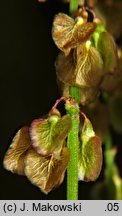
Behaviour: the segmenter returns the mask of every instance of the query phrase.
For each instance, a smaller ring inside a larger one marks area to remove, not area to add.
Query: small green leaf
[[[32,144],[33,146],[39,154],[47,156],[48,155],[53,154],[57,158],[59,157],[62,147],[69,132],[71,128],[71,120],[69,116],[67,115],[60,117],[56,115],[52,114],[54,115],[50,115],[47,119],[39,119],[35,120],[32,122],[30,131],[31,133]]]
[[[83,114],[83,115],[85,118],[85,120],[81,131],[80,132],[80,137],[79,156],[79,180],[90,181],[94,181],[98,177],[101,170],[102,162],[102,154],[101,141],[99,137],[97,135],[96,137],[91,123],[89,119]]]
[[[116,46],[114,40],[111,35],[107,32],[102,32],[101,34],[100,32],[99,39],[97,44],[97,48],[100,53],[103,60],[103,64],[105,72],[110,72],[110,73],[114,72],[117,67],[117,51]]]

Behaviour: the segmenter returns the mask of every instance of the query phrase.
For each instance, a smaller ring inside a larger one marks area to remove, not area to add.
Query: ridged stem
[[[78,198],[78,153],[79,139],[78,135],[79,131],[79,126],[80,122],[79,115],[79,88],[71,86],[70,89],[71,100],[68,100],[66,103],[66,108],[67,114],[69,114],[71,118],[72,122],[72,128],[68,136],[67,144],[70,151],[70,160],[68,165],[67,174],[67,199],[70,200],[77,200]]]

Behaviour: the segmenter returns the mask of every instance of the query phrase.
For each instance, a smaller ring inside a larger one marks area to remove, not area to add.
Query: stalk
[[[70,97],[71,95],[71,100],[66,102],[66,108],[67,114],[69,114],[71,118],[72,122],[72,128],[68,136],[67,144],[70,151],[70,160],[68,165],[67,174],[67,199],[70,200],[77,200],[78,198],[78,156],[79,140],[79,136],[78,138],[80,120],[79,117],[79,107],[80,95],[80,91],[78,87],[72,86],[70,88],[69,86]],[[79,0],[70,0],[69,11],[72,17],[76,11],[78,8]]]
[[[70,151],[70,160],[68,165],[67,174],[67,199],[70,200],[77,200],[78,198],[78,153],[79,139],[78,137],[80,120],[79,117],[79,98],[80,100],[79,93],[79,88],[71,86],[69,90],[70,90],[70,94],[72,98],[71,101],[67,101],[66,106],[67,114],[69,114],[71,118],[72,122],[72,128],[68,136],[67,144]]]
[[[113,169],[114,161],[113,161],[114,159],[112,155],[112,138],[110,132],[111,131],[109,131],[106,137],[105,142],[105,160],[107,175],[108,195],[108,196],[110,200],[112,196],[113,197],[114,184],[113,180],[112,176],[113,178]]]
[[[74,14],[74,13],[77,9],[78,8],[79,0],[72,0],[70,1],[69,10],[71,15]]]

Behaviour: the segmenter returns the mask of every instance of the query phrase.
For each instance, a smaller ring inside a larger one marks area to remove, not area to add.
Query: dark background
[[[48,113],[58,97],[59,99],[59,94],[57,86],[54,64],[58,50],[54,44],[51,35],[51,26],[53,21],[54,15],[59,12],[68,12],[68,5],[61,4],[56,1],[49,1],[44,4],[40,4],[35,0],[4,0],[0,2],[0,199],[66,199],[66,178],[61,186],[53,191],[48,195],[44,195],[39,189],[28,181],[26,177],[16,175],[4,169],[2,163],[4,155],[10,144],[12,138],[16,131],[23,125],[29,125],[33,119],[35,119],[42,115]],[[87,183],[79,182],[79,199],[89,199],[88,193],[91,187],[94,183]]]

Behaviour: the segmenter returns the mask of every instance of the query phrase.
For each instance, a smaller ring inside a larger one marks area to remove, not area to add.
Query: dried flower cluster
[[[65,14],[60,13],[55,16],[52,29],[52,36],[56,45],[60,50],[60,52],[55,63],[58,82],[63,94],[66,105],[66,111],[72,108],[77,109],[77,105],[71,97],[69,90],[71,86],[77,87],[80,91],[80,104],[85,105],[90,104],[90,102],[95,101],[101,89],[105,89],[105,81],[107,76],[114,73],[116,71],[117,63],[117,51],[115,43],[111,35],[107,32],[105,28],[99,20],[95,18],[93,13],[93,19],[89,21],[89,14],[87,9],[83,7],[78,10],[74,17],[74,19]],[[57,101],[56,103],[49,113],[46,118],[37,119],[33,121],[29,127],[26,126],[20,129],[13,140],[4,158],[4,167],[11,172],[20,174],[21,175],[26,175],[28,179],[45,193],[49,192],[63,182],[65,173],[70,159],[70,152],[67,146],[67,138],[69,133],[72,128],[72,123],[70,115],[67,114],[62,116],[57,107]],[[83,112],[79,113],[79,106],[78,109],[78,115],[80,122],[78,133],[78,174],[79,180],[88,181],[94,181],[99,175],[102,165],[102,154],[101,141],[100,137],[96,135],[92,125],[90,121]],[[99,105],[101,109],[97,114],[94,118],[98,125],[98,119],[105,108],[97,101],[97,108]],[[41,2],[45,0],[38,0]],[[89,3],[95,1],[88,1]]]
[[[58,80],[62,90],[65,97],[69,97],[69,86],[78,86],[81,90],[81,104],[84,105],[88,103],[93,101],[99,93],[100,86],[102,81],[106,74],[114,72],[116,68],[117,64],[117,52],[115,44],[112,36],[108,33],[100,22],[96,21],[96,19],[91,22],[87,22],[88,12],[83,9],[79,11],[78,16],[74,19],[66,15],[61,13],[57,15],[54,20],[52,32],[52,36],[54,41],[57,46],[62,52],[60,52],[56,62],[56,68]]]
[[[66,146],[65,139],[71,127],[71,121],[68,115],[61,117],[59,112],[56,110],[54,110],[49,113],[48,119],[42,119],[34,120],[31,125],[30,128],[26,126],[20,129],[13,140],[12,143],[7,152],[4,159],[4,167],[11,172],[16,173],[22,175],[26,175],[29,180],[34,184],[38,186],[43,192],[47,193],[55,187],[61,184],[64,178],[64,174],[69,160],[69,152]]]
[[[5,156],[4,161],[4,167],[8,170],[14,173],[21,175],[26,175],[29,180],[34,184],[40,188],[44,193],[48,193],[54,188],[58,186],[63,182],[65,173],[70,157],[70,153],[66,144],[66,139],[70,130],[72,126],[71,119],[69,115],[65,115],[61,117],[60,112],[55,108],[53,108],[48,115],[47,119],[38,119],[33,121],[30,127],[25,126],[20,129],[17,133],[12,142]],[[86,117],[83,113],[82,115],[85,119],[83,127],[79,132],[80,133],[79,142],[79,180],[90,181],[95,180],[98,176],[100,172],[102,164],[102,154],[101,143],[100,138],[96,136],[90,121]],[[67,106],[70,106],[69,101],[67,101]],[[92,152],[89,154],[88,152]]]

